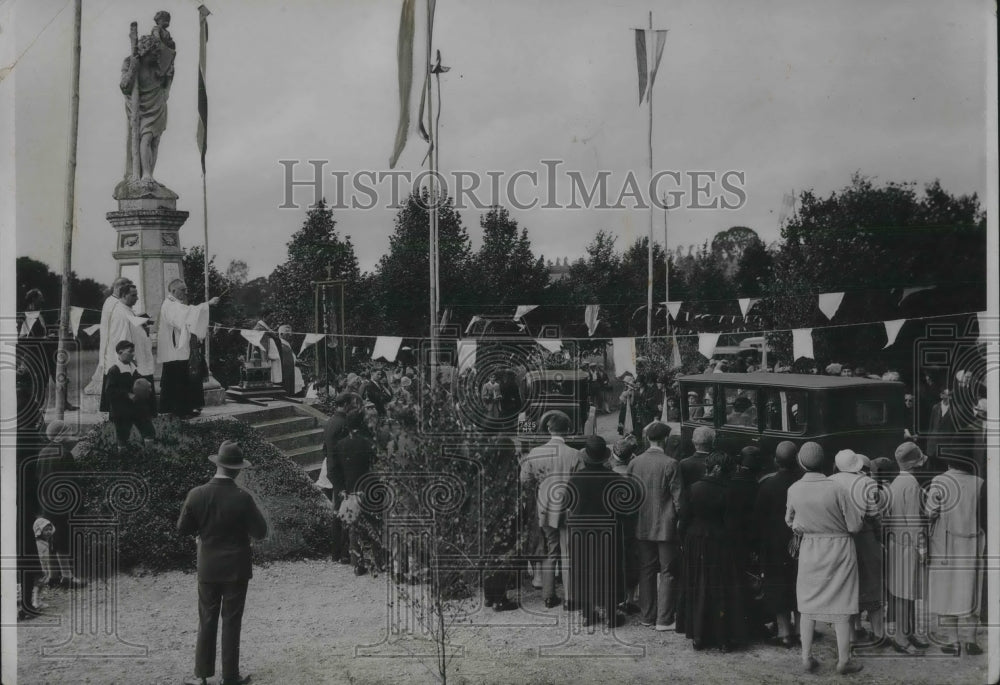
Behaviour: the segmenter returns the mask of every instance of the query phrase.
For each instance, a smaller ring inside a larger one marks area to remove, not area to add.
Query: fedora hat
[[[251,466],[251,463],[244,459],[242,450],[237,442],[226,440],[220,446],[217,454],[211,455],[207,458],[212,462],[219,466],[231,469],[242,469]]]
[[[608,447],[604,438],[598,435],[591,435],[586,439],[585,448],[580,452],[584,462],[590,464],[602,464],[607,461],[611,455],[611,451]]]

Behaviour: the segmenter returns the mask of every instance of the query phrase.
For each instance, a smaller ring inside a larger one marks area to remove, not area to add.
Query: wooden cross
[[[334,268],[335,267],[331,265],[327,265],[325,268],[327,272],[327,279],[332,281],[333,277],[332,272]]]

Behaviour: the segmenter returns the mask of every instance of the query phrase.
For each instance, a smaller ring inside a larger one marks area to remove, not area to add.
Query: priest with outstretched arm
[[[220,298],[215,297],[204,303],[197,305],[187,305],[187,287],[183,280],[175,279],[168,285],[169,295],[164,299],[160,312],[157,354],[162,364],[160,410],[164,413],[172,413],[181,418],[189,418],[199,413],[204,404],[200,365],[192,357],[192,345],[197,349],[198,342],[207,336],[209,317],[209,307],[216,304]]]

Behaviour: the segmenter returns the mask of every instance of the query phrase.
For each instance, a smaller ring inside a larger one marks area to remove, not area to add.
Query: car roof
[[[526,382],[541,380],[545,381],[552,380],[580,380],[589,378],[587,372],[576,370],[566,369],[568,370],[551,370],[531,371],[525,374],[524,378]]]
[[[900,382],[854,377],[831,376],[806,374],[764,373],[708,373],[683,376],[678,379],[680,382],[719,383],[735,384],[744,386],[781,387],[791,387],[809,389],[831,389],[870,386],[904,386]]]

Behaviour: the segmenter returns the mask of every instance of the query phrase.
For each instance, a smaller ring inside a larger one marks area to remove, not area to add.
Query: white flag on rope
[[[713,356],[720,334],[716,333],[698,333],[698,347],[699,351],[704,357],[709,358]]]
[[[759,298],[741,298],[738,300],[742,316],[745,318],[750,310],[759,302]]]
[[[681,307],[683,303],[680,301],[675,302],[666,302],[661,304],[665,304],[672,319],[676,320],[679,313]]]
[[[371,360],[376,360],[381,358],[390,363],[395,361],[403,341],[403,337],[387,336],[380,336],[376,338],[375,345],[371,355]]]
[[[100,323],[94,324],[83,329],[83,332],[90,336],[94,335],[100,328]]]
[[[833,319],[841,304],[844,296],[844,292],[837,292],[833,293],[824,293],[819,295],[818,300],[818,307],[828,319]]]
[[[561,340],[555,339],[536,338],[536,343],[551,353],[558,353],[562,348],[562,344]]]
[[[812,328],[796,329],[792,331],[793,337],[793,361],[803,357],[811,359],[814,359],[814,351],[812,333]]]
[[[323,339],[325,335],[321,333],[308,333],[306,334],[299,352],[299,356],[304,352],[306,348],[311,346]]]
[[[531,311],[537,308],[537,305],[518,305],[513,318],[514,321],[518,321],[525,315]]]
[[[459,340],[457,344],[457,352],[458,362],[457,366],[459,374],[463,372],[467,369],[474,369],[476,362],[476,355],[477,345],[475,340],[464,339],[466,340]]]
[[[599,314],[599,305],[587,305],[585,311],[585,320],[588,330],[588,336],[593,336],[599,322],[598,316]]]
[[[249,343],[262,350],[266,350],[262,343],[262,337],[266,331],[261,330],[241,329],[240,332],[241,336],[249,342]]]
[[[883,349],[887,348],[892,345],[893,345],[903,325],[906,321],[906,319],[898,319],[900,320],[885,321],[884,324],[887,337],[887,342]]]
[[[84,312],[83,308],[74,306],[70,306],[70,328],[75,339],[78,335],[82,316]]]
[[[637,373],[636,364],[635,338],[612,338],[613,351],[614,371],[616,377],[619,378],[628,371],[634,376]]]

